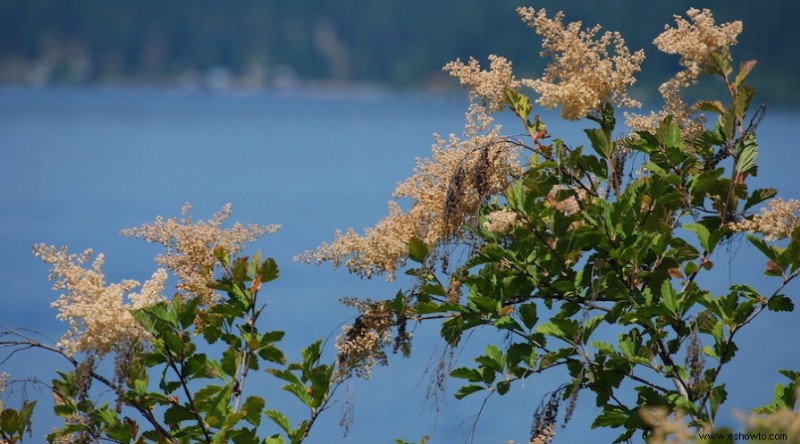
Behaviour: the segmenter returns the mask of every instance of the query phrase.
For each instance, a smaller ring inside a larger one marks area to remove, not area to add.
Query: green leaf
[[[455,378],[464,379],[470,382],[479,382],[483,379],[479,371],[475,369],[465,367],[461,367],[455,369],[450,372],[450,376]]]
[[[751,101],[755,95],[755,91],[750,85],[744,85],[737,91],[732,103],[731,110],[733,112],[736,119],[743,120],[748,109]]]
[[[504,91],[505,97],[505,101],[513,112],[520,118],[527,121],[528,118],[532,110],[532,106],[528,97],[512,89],[506,88]]]
[[[760,238],[750,235],[747,236],[748,241],[761,251],[768,258],[773,261],[777,262],[779,253],[774,247],[770,246],[767,242]]]
[[[732,71],[730,64],[730,54],[722,51],[715,51],[710,53],[709,59],[706,65],[706,69],[712,74],[717,74],[726,78]]]
[[[130,425],[121,423],[122,422],[117,422],[111,425],[110,425],[105,428],[105,434],[110,438],[121,444],[128,444],[133,438],[133,431]]]
[[[221,362],[221,368],[224,373],[229,376],[234,377],[236,376],[238,370],[239,358],[239,351],[232,347],[223,352],[223,356]]]
[[[18,412],[18,418],[20,426],[18,430],[21,436],[24,433],[30,424],[31,420],[37,401],[24,401],[22,408]]]
[[[720,405],[726,401],[727,397],[727,392],[725,388],[725,384],[723,384],[714,387],[711,391],[710,397],[709,397],[711,413],[711,418],[715,417],[717,411]]]
[[[275,279],[279,276],[279,269],[276,261],[272,258],[267,258],[261,265],[259,269],[259,277],[262,283],[270,282]]]
[[[772,296],[769,300],[767,306],[770,311],[779,312],[792,312],[794,309],[794,304],[791,299],[784,295],[778,294],[779,295]]]
[[[305,386],[298,384],[288,384],[283,386],[283,390],[291,393],[307,406],[311,407],[313,403]]]
[[[499,372],[502,372],[505,366],[505,357],[503,351],[497,347],[493,345],[487,345],[485,349],[485,355],[494,363],[490,367]]]
[[[701,100],[696,103],[693,107],[693,109],[700,111],[714,112],[721,115],[726,113],[724,105],[719,101]]]
[[[476,385],[472,384],[474,385],[469,385],[461,387],[454,395],[456,399],[461,399],[473,393],[480,391],[485,390],[485,387],[480,385]]]
[[[630,337],[626,335],[620,336],[619,342],[620,350],[623,356],[630,358],[636,356],[636,345]]]
[[[328,396],[333,372],[333,366],[323,365],[312,368],[309,374],[309,377],[311,384],[310,390],[313,403],[313,408],[319,408]]]
[[[292,432],[292,428],[289,420],[282,412],[275,410],[268,410],[263,413],[274,422],[283,430],[288,434]]]
[[[261,412],[265,406],[265,402],[261,397],[249,396],[241,406],[240,412],[244,414],[244,419],[251,424],[255,426],[259,426],[261,422]]]
[[[397,439],[395,440],[395,444],[427,444],[430,438],[429,436],[425,435],[416,443],[408,442],[407,442],[401,439]]]
[[[180,310],[177,312],[179,324],[182,329],[187,329],[192,326],[196,318],[197,307],[198,307],[201,301],[199,297],[192,297],[183,303]]]
[[[272,362],[278,364],[285,364],[286,362],[285,356],[282,350],[277,347],[270,345],[266,345],[261,347],[258,351],[259,357],[267,361]]]
[[[196,419],[194,415],[188,410],[184,407],[180,405],[173,405],[164,412],[164,422],[167,424],[177,426],[183,421],[188,421]]]
[[[301,350],[301,354],[303,361],[304,367],[308,369],[308,368],[312,367],[314,363],[318,362],[321,356],[321,347],[322,341],[318,340]]]
[[[553,318],[551,320],[538,326],[536,330],[539,333],[559,338],[570,344],[574,342],[576,338],[577,322],[571,319]]]
[[[604,158],[608,159],[611,157],[613,150],[613,145],[609,136],[604,130],[595,128],[596,129],[585,129],[584,131],[588,137],[594,150]]]
[[[502,396],[506,394],[510,390],[511,384],[512,383],[508,380],[505,380],[498,382],[496,386],[497,393]]]
[[[223,266],[227,266],[230,262],[230,255],[228,251],[221,247],[216,247],[213,252],[214,256]]]
[[[464,318],[461,315],[444,322],[442,325],[440,334],[447,343],[448,345],[453,346],[457,345],[465,328]]]
[[[214,385],[206,385],[195,393],[194,401],[198,411],[214,413],[219,412],[221,408],[225,410],[229,399],[230,399],[230,387],[222,387]]]
[[[677,295],[669,280],[665,280],[662,285],[661,290],[661,302],[665,308],[666,308],[674,315],[678,315],[678,306]]]
[[[680,129],[671,116],[669,116],[661,121],[657,130],[657,138],[660,144],[667,148],[681,148],[681,136]]]
[[[472,306],[478,311],[484,312],[488,314],[494,314],[498,309],[500,305],[498,301],[489,297],[482,296],[475,294],[469,296],[468,303]]]
[[[523,323],[528,329],[532,329],[536,324],[538,320],[537,313],[537,308],[535,303],[531,302],[519,306],[518,311],[521,319]]]
[[[738,173],[746,173],[755,176],[756,174],[756,160],[758,152],[758,146],[754,135],[748,135],[741,144],[741,148],[737,154],[735,164],[735,171]]]
[[[495,328],[502,330],[517,331],[521,330],[521,326],[512,317],[508,316],[503,316],[497,320],[494,324]]]
[[[738,88],[746,78],[755,66],[757,62],[754,60],[750,60],[740,64],[740,68],[735,79],[733,83],[733,88]]]
[[[284,444],[285,442],[282,436],[276,434],[264,439],[264,444]]]
[[[744,204],[743,211],[745,211],[754,206],[764,201],[773,197],[777,194],[777,190],[772,188],[761,188],[753,191]]]
[[[19,416],[17,411],[13,409],[8,408],[0,411],[0,431],[9,431],[15,434],[19,427]]]
[[[603,407],[603,411],[595,419],[591,425],[591,428],[609,427],[616,428],[623,426],[632,413],[621,407],[608,405]]]
[[[605,355],[614,355],[616,352],[612,344],[602,341],[593,341],[592,346],[596,349],[598,354]]]
[[[787,370],[783,369],[778,371],[779,373],[787,378],[794,384],[800,384],[800,373],[799,371]]]
[[[710,245],[709,240],[710,236],[710,232],[707,227],[701,224],[695,223],[691,223],[689,224],[685,224],[684,228],[695,233],[696,234],[701,247],[707,252],[713,251],[713,246]]]
[[[581,336],[585,341],[589,338],[598,326],[602,323],[605,318],[605,315],[600,315],[587,319],[583,324],[581,328],[582,329]]]
[[[424,263],[427,258],[429,254],[429,249],[425,242],[418,238],[415,237],[410,240],[408,245],[409,257],[412,261],[420,263]]]
[[[292,371],[283,369],[280,370],[276,369],[268,369],[267,372],[278,378],[291,384],[302,385],[301,381]]]

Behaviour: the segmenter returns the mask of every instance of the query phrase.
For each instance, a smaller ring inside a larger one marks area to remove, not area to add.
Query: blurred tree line
[[[537,55],[536,35],[521,23],[513,9],[528,3],[517,0],[362,1],[354,0],[225,0],[156,0],[3,0],[0,4],[0,81],[7,83],[118,83],[207,85],[208,80],[220,80],[223,86],[266,87],[313,81],[384,84],[395,87],[441,88],[454,86],[440,71],[442,65],[455,58],[482,57],[495,51],[521,63],[516,72],[536,77],[544,65]],[[779,0],[766,4],[742,0],[643,2],[636,0],[540,0],[532,6],[564,10],[570,20],[583,19],[585,26],[603,22],[604,28],[621,31],[632,49],[644,48],[648,55],[641,81],[647,86],[660,83],[675,69],[676,59],[657,55],[650,42],[674,14],[682,13],[690,7],[711,8],[720,22],[742,20],[746,26],[737,50],[739,59],[760,58],[753,82],[767,101],[789,105],[800,103],[800,52],[791,31],[800,21],[800,4],[795,0]]]

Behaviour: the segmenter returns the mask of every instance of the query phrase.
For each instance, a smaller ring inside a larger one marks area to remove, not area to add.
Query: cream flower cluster
[[[220,226],[231,214],[231,205],[226,205],[208,221],[193,223],[189,217],[190,206],[186,204],[183,209],[182,220],[157,218],[155,222],[123,231],[123,235],[159,243],[167,247],[167,253],[156,257],[156,261],[166,268],[160,268],[143,285],[133,279],[107,284],[102,268],[106,257],[99,253],[92,261],[93,251],[89,249],[80,254],[70,254],[66,247],[59,248],[42,244],[34,245],[34,254],[46,263],[51,265],[50,280],[54,282],[53,290],[65,292],[51,305],[59,310],[57,318],[69,322],[69,329],[57,344],[71,354],[88,351],[104,354],[147,337],[129,311],[146,307],[164,300],[162,294],[168,275],[166,269],[172,270],[179,279],[178,288],[198,295],[208,304],[214,303],[214,295],[208,284],[213,277],[215,262],[214,250],[221,247],[233,255],[239,252],[246,243],[277,230],[279,226],[235,225],[227,230]],[[141,291],[134,292],[139,286]]]
[[[214,303],[214,293],[207,285],[212,280],[216,260],[214,252],[219,247],[233,255],[241,251],[246,243],[277,231],[281,227],[277,225],[264,226],[252,224],[244,225],[237,223],[229,229],[222,228],[222,224],[229,218],[232,211],[232,204],[227,204],[208,221],[193,222],[189,215],[191,207],[187,202],[182,209],[182,219],[172,218],[164,220],[160,215],[152,224],[145,224],[139,227],[122,230],[122,236],[139,238],[166,246],[167,252],[156,257],[156,262],[175,273],[179,280],[178,288],[201,297],[206,304]]]
[[[366,279],[377,273],[385,273],[390,280],[394,277],[394,273],[407,255],[409,242],[416,237],[431,246],[448,237],[457,234],[464,226],[477,221],[479,207],[485,197],[503,191],[512,175],[520,173],[518,148],[501,136],[499,126],[491,127],[492,120],[481,105],[473,105],[467,115],[465,138],[461,139],[451,134],[448,140],[435,135],[432,157],[418,160],[413,175],[396,187],[394,198],[408,198],[412,204],[406,212],[395,202],[389,202],[389,215],[360,235],[350,228],[346,233],[338,232],[333,242],[320,245],[316,250],[299,255],[296,260],[312,263],[330,262],[337,267],[343,265]]]
[[[680,55],[680,64],[684,69],[660,86],[659,91],[664,100],[664,106],[660,112],[647,115],[626,114],[626,121],[629,127],[636,131],[655,131],[660,121],[670,114],[682,130],[684,136],[688,137],[703,130],[705,121],[701,116],[696,115],[681,97],[681,91],[687,87],[695,84],[700,76],[705,73],[714,53],[729,57],[730,47],[736,44],[738,36],[742,30],[742,22],[738,21],[717,25],[711,11],[707,9],[700,10],[692,8],[687,11],[688,20],[675,15],[676,27],[665,26],[665,30],[653,42],[662,53]]]
[[[518,222],[518,217],[516,212],[507,208],[503,208],[492,212],[486,215],[486,220],[483,224],[483,228],[489,232],[498,235],[502,235],[511,231]]]
[[[478,61],[472,58],[465,64],[458,59],[445,65],[443,70],[459,80],[461,86],[469,88],[471,99],[478,99],[491,111],[500,111],[504,106],[506,90],[519,90],[520,82],[514,78],[511,62],[503,57],[495,55],[489,55],[490,66],[488,70],[482,70]]]
[[[798,437],[800,437],[800,413],[789,408],[782,408],[770,414],[764,415],[751,415],[745,419],[747,425],[759,431],[768,431],[774,433],[786,433],[790,440],[787,442],[797,442]]]
[[[568,216],[574,215],[581,210],[581,202],[587,199],[587,194],[584,189],[566,185],[554,185],[548,193],[545,201],[548,206],[555,209]],[[563,198],[559,198],[559,195],[563,192],[568,190],[571,191],[575,194]]]
[[[798,214],[800,214],[800,201],[792,199],[788,201],[784,201],[778,197],[770,201],[767,207],[762,208],[760,214],[756,214],[751,219],[747,219],[728,225],[733,230],[739,232],[750,232],[763,234],[766,240],[775,240],[789,237],[797,224],[798,218]]]
[[[105,257],[101,254],[96,255],[89,268],[85,268],[94,252],[90,249],[80,254],[70,254],[66,247],[58,248],[38,243],[34,248],[34,254],[46,263],[51,264],[50,280],[54,282],[53,290],[66,292],[50,305],[59,310],[57,318],[69,322],[69,328],[57,344],[70,354],[87,351],[94,351],[102,355],[111,351],[120,343],[146,337],[146,333],[138,325],[130,313],[131,309],[139,308],[154,304],[163,300],[162,293],[167,276],[165,269],[156,270],[151,279],[142,284],[140,293],[131,292],[140,285],[139,281],[125,280],[119,283],[107,284],[102,269]]]
[[[675,15],[676,28],[666,26],[664,31],[653,42],[660,51],[669,54],[675,54],[680,56],[680,63],[688,73],[684,75],[688,81],[695,79],[702,74],[714,53],[726,53],[729,48],[737,43],[737,38],[742,30],[742,21],[737,21],[717,26],[711,11],[707,9],[699,10],[691,7],[686,14],[691,22],[679,16]]]
[[[546,10],[526,7],[517,10],[523,21],[531,27],[543,38],[541,55],[554,58],[540,79],[523,79],[522,84],[535,90],[540,96],[536,102],[547,108],[561,107],[561,116],[568,120],[576,120],[602,110],[603,105],[608,102],[623,107],[639,107],[640,103],[627,96],[627,89],[637,81],[634,76],[640,69],[645,56],[642,50],[631,53],[619,33],[607,31],[598,36],[601,28],[597,26],[583,30],[581,22],[563,23],[564,14],[560,11],[552,18],[548,17]]]

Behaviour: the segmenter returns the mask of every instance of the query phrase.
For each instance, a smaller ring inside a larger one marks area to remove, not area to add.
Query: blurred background
[[[372,227],[384,214],[395,185],[410,175],[416,158],[430,155],[431,133],[461,133],[466,96],[440,69],[447,61],[496,53],[513,59],[519,77],[537,77],[543,68],[537,36],[519,20],[514,10],[521,3],[505,0],[372,1],[174,0],[0,0],[0,324],[34,329],[55,340],[66,330],[48,304],[59,295],[50,290],[47,267],[30,254],[33,243],[68,245],[76,253],[90,247],[107,255],[105,270],[108,282],[151,277],[157,246],[119,237],[119,230],[152,221],[157,215],[177,216],[184,201],[192,201],[194,219],[206,219],[227,202],[234,203],[233,221],[283,224],[283,230],[251,246],[278,260],[282,277],[262,290],[270,305],[266,315],[267,328],[287,330],[284,346],[290,356],[319,337],[332,341],[354,314],[337,302],[342,297],[388,298],[408,282],[363,281],[345,271],[294,263],[293,256],[332,239],[336,229]],[[794,35],[800,19],[800,2],[777,0],[766,5],[740,0],[648,2],[637,0],[542,0],[532,5],[565,12],[568,19],[623,32],[631,49],[644,48],[648,58],[633,92],[650,110],[661,107],[655,88],[675,72],[677,58],[658,55],[651,42],[673,18],[690,7],[711,7],[719,23],[742,19],[745,28],[734,51],[735,60],[759,59],[751,80],[769,111],[759,130],[761,168],[752,186],[777,187],[784,198],[800,197],[796,171],[800,158],[796,145],[800,98],[800,50]],[[315,427],[308,443],[373,443],[432,436],[431,444],[473,441],[477,443],[527,442],[532,415],[542,398],[562,382],[562,374],[543,374],[518,385],[507,397],[492,397],[476,422],[483,398],[477,394],[457,403],[451,396],[460,384],[453,380],[443,393],[429,391],[442,353],[436,327],[417,325],[412,358],[390,356],[391,366],[375,369],[371,381],[354,381],[342,389],[340,401]],[[767,313],[742,334],[739,354],[726,378],[731,392],[720,422],[738,429],[736,413],[770,402],[778,368],[800,368],[800,349],[789,338],[797,323],[797,314]],[[29,352],[0,364],[17,381],[5,395],[11,402],[25,395],[40,400],[32,442],[39,442],[55,422],[46,385],[26,384],[24,378],[38,378],[46,384],[65,363],[45,354]],[[746,244],[733,244],[714,258],[713,288],[723,292],[731,283],[746,281],[767,292],[776,285],[761,275],[761,264]],[[592,396],[581,397],[572,422],[557,431],[556,443],[612,442],[615,431],[589,429],[596,410]],[[266,397],[268,407],[285,410],[296,421],[304,413],[264,374],[254,393]],[[581,130],[589,124],[559,122],[556,113],[539,110],[552,132],[572,144],[584,143]],[[493,336],[476,335],[454,356],[465,366]],[[345,438],[338,422],[352,394],[355,421]],[[694,94],[725,99],[721,83],[695,87]],[[518,132],[512,121],[501,117],[510,134]]]
[[[299,85],[377,85],[385,87],[437,90],[453,86],[440,71],[442,65],[455,58],[473,56],[483,59],[492,52],[512,58],[521,76],[535,76],[543,66],[530,31],[516,17],[514,9],[522,3],[516,0],[443,0],[434,2],[414,1],[301,0],[291,1],[255,0],[214,1],[148,0],[133,1],[109,0],[4,0],[0,6],[0,82],[24,85],[156,85],[192,89],[205,87],[246,89],[283,88]],[[742,59],[758,58],[757,85],[763,99],[786,106],[800,101],[800,52],[790,30],[800,22],[800,3],[794,0],[777,0],[766,6],[757,2],[738,0],[643,2],[628,0],[543,0],[532,3],[536,8],[564,9],[570,20],[582,20],[587,25],[602,24],[605,29],[621,31],[632,49],[644,48],[647,53],[642,89],[649,90],[671,74],[677,63],[674,57],[659,56],[650,43],[674,14],[682,13],[691,6],[712,8],[719,23],[740,19],[746,23],[736,54]]]

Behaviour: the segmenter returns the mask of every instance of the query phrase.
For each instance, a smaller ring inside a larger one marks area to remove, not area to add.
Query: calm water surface
[[[289,330],[284,346],[290,352],[320,337],[336,336],[338,327],[353,314],[336,303],[343,296],[382,298],[394,293],[401,284],[360,280],[344,272],[294,263],[291,257],[330,239],[337,228],[370,226],[382,217],[395,184],[408,176],[417,156],[428,156],[432,131],[444,134],[462,130],[464,102],[427,96],[400,96],[375,92],[309,94],[218,95],[147,90],[0,90],[0,324],[34,328],[57,339],[64,328],[48,305],[57,295],[49,290],[46,267],[31,256],[31,245],[40,242],[69,246],[76,251],[91,247],[107,254],[106,275],[112,283],[126,278],[147,279],[155,267],[151,259],[159,250],[152,245],[119,237],[118,230],[150,221],[157,215],[177,216],[184,201],[192,202],[194,218],[205,219],[227,202],[234,203],[234,221],[283,225],[282,230],[252,246],[278,259],[283,274],[266,293],[270,303],[269,328]],[[430,376],[423,373],[439,356],[431,329],[420,328],[413,358],[394,357],[391,367],[377,369],[369,382],[356,381],[341,392],[351,391],[355,398],[355,422],[348,438],[341,439],[338,404],[321,421],[308,442],[390,442],[397,438],[415,441],[425,434],[433,435],[432,443],[463,442],[481,402],[478,397],[457,402],[448,394],[437,415],[425,397]],[[727,373],[731,392],[724,420],[736,424],[730,413],[735,406],[745,409],[768,402],[774,383],[780,380],[773,368],[800,368],[797,342],[784,341],[798,314],[768,315],[741,337],[738,368]],[[476,443],[526,442],[531,414],[543,395],[556,387],[557,379],[545,376],[526,381],[505,398],[491,399],[474,435]],[[761,127],[762,161],[758,186],[777,186],[787,198],[800,196],[796,170],[800,155],[793,138],[798,114],[770,112]],[[757,268],[746,268],[747,247],[716,258],[720,289],[742,276],[770,289]],[[0,366],[0,370],[47,379],[61,363],[46,355],[29,353]],[[595,401],[587,395],[581,399],[574,420],[555,442],[586,442]],[[51,426],[47,394],[32,389],[31,396],[42,398],[36,435],[41,436]],[[286,398],[274,394],[276,387],[263,382],[268,405],[300,414]],[[611,441],[615,434],[593,431],[591,442]],[[462,358],[465,364],[472,355],[467,349]],[[551,123],[553,133],[563,128]]]

